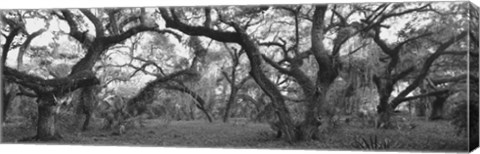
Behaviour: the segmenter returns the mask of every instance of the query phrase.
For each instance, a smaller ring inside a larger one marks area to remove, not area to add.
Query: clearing
[[[203,121],[172,121],[168,123],[161,120],[147,120],[145,127],[133,129],[129,129],[126,134],[120,135],[112,135],[112,131],[101,130],[96,127],[85,132],[79,133],[63,129],[62,132],[63,140],[52,142],[46,142],[52,144],[102,145],[156,146],[171,147],[220,147],[225,148],[294,149],[325,149],[348,150],[355,149],[352,145],[353,141],[359,137],[363,137],[367,139],[371,136],[377,136],[379,140],[390,139],[397,145],[388,150],[414,151],[467,151],[468,139],[461,136],[457,136],[447,121],[438,121],[432,122],[418,119],[415,121],[417,127],[410,130],[381,130],[370,128],[363,128],[347,125],[343,125],[337,129],[324,134],[320,140],[316,141],[301,142],[289,144],[279,139],[274,139],[274,133],[267,124],[259,123],[249,123],[245,125],[235,125],[231,123],[224,123],[217,121],[210,123]],[[3,142],[10,143],[22,138],[35,135],[35,129],[22,127],[19,125],[8,123],[3,127]]]

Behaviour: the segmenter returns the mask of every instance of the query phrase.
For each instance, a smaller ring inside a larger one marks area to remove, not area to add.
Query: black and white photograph
[[[0,8],[1,80],[1,111],[0,144],[53,146],[58,145],[126,147],[141,148],[149,147],[280,150],[338,151],[371,152],[375,151],[426,152],[469,152],[477,148],[479,143],[479,60],[479,8],[473,3],[466,1],[353,2],[331,3],[297,3],[293,1],[287,4],[178,5],[45,8]]]

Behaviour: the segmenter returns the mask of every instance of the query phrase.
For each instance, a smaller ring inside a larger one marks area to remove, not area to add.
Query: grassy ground
[[[274,134],[270,129],[268,125],[259,123],[250,123],[244,126],[218,122],[210,123],[203,121],[172,121],[169,125],[159,120],[149,120],[146,126],[142,128],[130,129],[126,134],[119,136],[112,135],[112,132],[98,129],[94,129],[81,133],[77,133],[71,130],[63,130],[63,140],[49,143],[56,144],[104,145],[156,146],[175,147],[226,147],[243,148],[308,149],[322,149],[347,150],[356,149],[351,146],[353,141],[358,137],[368,137],[375,134],[379,139],[383,139],[387,138],[396,142],[399,146],[389,150],[414,151],[465,151],[467,148],[467,139],[455,135],[452,127],[445,121],[432,122],[419,120],[415,121],[418,125],[414,130],[379,130],[371,128],[366,128],[350,126],[345,126],[323,134],[321,139],[317,141],[300,142],[292,144],[274,138]],[[12,124],[8,124],[3,127],[2,142],[14,142],[18,139],[34,135],[35,133],[33,128],[27,128]]]

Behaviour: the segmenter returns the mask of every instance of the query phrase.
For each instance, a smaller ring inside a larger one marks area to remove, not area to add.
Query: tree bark
[[[449,96],[448,94],[444,94],[442,95],[438,95],[435,100],[431,102],[431,108],[432,106],[431,112],[429,118],[429,120],[433,121],[434,120],[438,120],[443,118],[443,111],[445,102]]]
[[[59,134],[56,130],[55,124],[56,120],[56,114],[57,114],[55,110],[56,108],[56,104],[54,99],[53,96],[48,96],[48,94],[43,94],[45,95],[40,95],[37,101],[38,105],[38,112],[37,135],[35,138],[36,140],[40,140],[44,141],[49,140],[55,140],[61,138]]]
[[[5,121],[7,117],[7,112],[9,107],[12,100],[17,94],[17,92],[16,91],[12,91],[12,88],[8,88],[9,91],[7,93],[7,87],[10,87],[8,86],[7,85],[6,80],[2,78],[1,81],[2,79],[1,87],[2,85],[1,98],[0,96],[2,103],[1,109],[2,113],[2,118],[0,122],[2,123],[5,122]]]
[[[313,98],[309,100],[307,105],[307,110],[305,114],[305,116],[306,116],[304,120],[301,124],[297,126],[296,134],[296,138],[299,140],[305,140],[318,139],[318,127],[321,125],[318,114],[321,113],[325,113],[318,110],[322,107],[320,106],[326,102],[325,96],[326,92],[327,91],[323,91],[321,92],[316,93],[312,96],[309,97]],[[310,109],[310,107],[314,107],[315,105],[317,109]]]
[[[418,117],[422,117],[426,116],[426,108],[425,103],[427,103],[425,99],[421,99],[420,101],[415,103],[415,115]]]
[[[305,119],[300,123],[296,127],[296,140],[303,140],[318,139],[318,128],[321,124],[319,118],[321,114],[325,115],[327,108],[322,105],[326,103],[326,94],[329,88],[329,87],[333,80],[327,80],[318,85],[318,89],[315,85],[314,82],[310,80],[308,76],[303,73],[300,69],[296,68],[291,68],[291,75],[295,78],[297,82],[301,87],[304,94],[304,98],[306,99],[305,109]]]
[[[261,68],[262,64],[262,59],[261,54],[256,44],[250,38],[244,29],[240,28],[240,25],[234,24],[233,26],[240,36],[240,44],[245,51],[250,61],[251,68],[249,73],[261,88],[270,98],[275,109],[275,112],[279,119],[280,124],[281,122],[280,129],[281,131],[287,141],[291,142],[296,140],[295,135],[295,129],[294,124],[287,107],[285,103],[285,100],[280,92],[273,82],[264,74]]]
[[[390,118],[393,112],[393,107],[392,109],[389,103],[389,99],[394,87],[392,79],[387,74],[387,77],[381,78],[377,76],[373,76],[373,80],[377,88],[377,90],[379,94],[379,104],[377,107],[377,116],[375,122],[375,128],[385,128],[390,126]]]
[[[231,85],[232,90],[231,91],[230,95],[225,108],[225,112],[223,118],[223,122],[227,122],[230,115],[230,111],[232,104],[234,104],[236,101],[237,89]]]
[[[11,98],[10,100],[11,96],[10,93],[6,93],[6,92],[4,89],[2,92],[2,117],[1,122],[5,122],[7,115],[7,110],[9,106],[10,102]],[[3,84],[5,84],[4,82]]]
[[[81,111],[76,113],[79,114],[84,114],[85,116],[85,118],[82,127],[82,131],[86,131],[88,128],[94,107],[95,101],[95,96],[96,98],[93,85],[88,87],[85,87],[81,89],[79,106],[78,105],[78,110]]]

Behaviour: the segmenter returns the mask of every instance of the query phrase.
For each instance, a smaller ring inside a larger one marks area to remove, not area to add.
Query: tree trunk
[[[321,92],[319,93],[315,93],[307,103],[307,109],[304,120],[301,124],[297,126],[296,133],[296,139],[299,140],[305,140],[318,139],[318,128],[321,124],[319,119],[320,107],[326,102],[325,97],[326,91],[324,91],[325,93]],[[318,107],[313,107],[313,106],[317,106]]]
[[[388,98],[385,99],[386,96],[380,96],[380,102],[378,106],[377,107],[377,116],[375,120],[375,128],[386,128],[391,126],[390,123],[390,118],[393,113],[393,110],[388,103]]]
[[[393,111],[391,108],[379,113],[378,114],[375,120],[375,128],[389,128],[393,125],[391,125],[391,121],[390,120],[393,113]]]
[[[431,103],[432,108],[431,111],[429,118],[429,120],[438,120],[443,118],[443,112],[444,104],[447,99],[449,96],[448,94],[445,94],[441,95],[435,97],[437,98],[433,101]]]
[[[237,91],[236,88],[232,87],[231,87],[232,89],[228,100],[226,105],[225,112],[223,118],[223,122],[227,122],[230,115],[230,110],[233,103],[234,105]]]
[[[11,101],[11,97],[12,97],[11,93],[6,93],[5,87],[4,90],[2,92],[2,117],[1,121],[2,123],[5,122],[7,115],[7,110]]]
[[[248,58],[249,58],[251,68],[249,73],[261,88],[270,98],[275,109],[275,112],[279,119],[280,129],[282,133],[287,141],[291,142],[295,140],[295,129],[294,124],[287,107],[284,99],[282,95],[275,85],[264,73],[262,69],[262,62],[261,54],[257,46],[254,41],[250,39],[249,35],[238,25],[234,25],[235,30],[240,34],[241,41],[240,45],[244,48]]]
[[[428,99],[420,99],[420,101],[416,102],[415,105],[415,112],[417,117],[424,117],[426,114],[426,108],[425,104],[427,100]]]
[[[295,134],[297,140],[304,140],[317,139],[318,126],[320,125],[319,116],[327,109],[323,105],[326,101],[326,97],[325,97],[330,85],[333,80],[326,80],[330,82],[322,82],[318,85],[319,87],[317,88],[312,80],[299,69],[295,68],[291,70],[291,74],[302,88],[304,94],[304,98],[306,99],[304,120],[296,126]]]
[[[314,13],[312,23],[311,36],[312,52],[318,65],[318,69],[316,73],[316,82],[314,83],[303,73],[297,68],[291,68],[292,74],[300,85],[302,85],[304,96],[307,101],[304,121],[296,128],[296,138],[299,140],[304,140],[317,139],[318,127],[321,124],[318,118],[321,113],[326,113],[327,108],[322,108],[322,106],[326,101],[326,94],[330,86],[338,75],[337,71],[334,67],[334,63],[327,50],[325,49],[323,44],[325,23],[324,22],[325,14],[328,7],[327,5],[316,5]]]
[[[375,76],[374,75],[373,80],[374,82],[377,87],[377,90],[379,94],[379,103],[377,107],[377,116],[375,120],[375,128],[385,128],[390,127],[390,118],[394,110],[389,103],[389,99],[391,94],[393,90],[394,85],[392,80],[391,77],[379,78],[381,77]]]
[[[61,138],[55,127],[56,117],[56,106],[54,98],[51,96],[40,96],[38,99],[38,116],[37,131],[37,135],[35,139],[44,141],[49,140],[55,140]],[[48,94],[43,94],[46,95],[50,95]]]
[[[195,116],[195,108],[191,106],[187,107],[189,108],[189,115],[191,120],[195,120],[196,119]]]
[[[84,114],[85,116],[85,118],[82,127],[82,131],[86,131],[90,122],[91,117],[95,102],[96,99],[95,98],[94,86],[88,86],[90,87],[85,87],[81,89],[79,106],[78,107],[79,112],[76,114]]]

